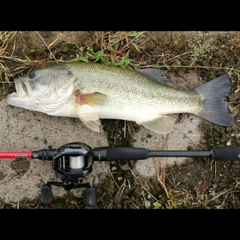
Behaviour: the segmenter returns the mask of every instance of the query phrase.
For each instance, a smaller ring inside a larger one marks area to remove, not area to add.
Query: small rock
[[[125,164],[121,166],[121,169],[125,171],[128,170],[129,170],[129,168],[128,164]]]
[[[145,204],[145,206],[148,210],[151,206],[151,205],[150,201],[147,201],[146,199]]]
[[[0,180],[4,178],[5,176],[5,174],[1,172],[0,173]]]

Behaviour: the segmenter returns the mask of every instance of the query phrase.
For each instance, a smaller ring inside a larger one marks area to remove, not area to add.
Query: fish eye
[[[32,79],[36,76],[34,69],[33,71],[30,71],[29,74],[29,78]]]

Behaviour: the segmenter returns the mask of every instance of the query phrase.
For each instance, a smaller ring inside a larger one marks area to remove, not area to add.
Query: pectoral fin
[[[156,133],[161,134],[166,134],[170,132],[174,125],[176,120],[176,117],[172,116],[163,116],[154,119],[148,120],[150,121],[138,122],[138,123],[142,125],[148,129]]]
[[[83,94],[80,90],[76,90],[74,94],[75,96],[75,100],[78,104],[82,105],[86,104],[90,106],[103,106],[107,99],[107,95],[98,92]]]

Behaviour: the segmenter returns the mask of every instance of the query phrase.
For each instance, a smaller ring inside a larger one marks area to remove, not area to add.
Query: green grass
[[[133,60],[130,56],[131,53],[136,52],[141,53],[141,36],[145,32],[138,32],[118,32],[114,33],[108,32],[102,32],[95,36],[95,43],[88,46],[79,48],[79,57],[69,60],[72,62],[78,61],[89,62],[98,62],[105,63],[116,66],[127,68],[131,68],[131,64]]]

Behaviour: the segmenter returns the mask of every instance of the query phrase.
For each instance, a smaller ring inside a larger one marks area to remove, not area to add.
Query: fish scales
[[[68,65],[71,67],[72,71],[78,78],[80,88],[83,88],[82,93],[101,92],[109,96],[107,103],[104,107],[111,107],[117,111],[114,112],[119,112],[119,109],[129,111],[139,111],[139,109],[146,109],[146,111],[153,111],[159,114],[165,114],[181,112],[197,111],[200,107],[200,96],[195,92],[181,90],[162,85],[150,80],[137,72],[127,70],[106,65],[100,68],[99,64],[90,64],[92,65],[85,64],[77,65],[79,64]]]

